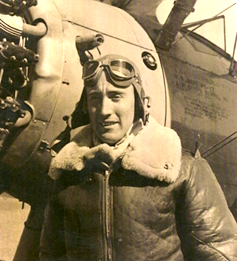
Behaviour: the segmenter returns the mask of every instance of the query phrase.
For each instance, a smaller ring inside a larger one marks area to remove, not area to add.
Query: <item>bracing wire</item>
[[[213,18],[207,19],[204,21],[200,22],[200,24],[191,30],[187,32],[187,33],[183,35],[172,43],[172,45],[173,45],[188,35],[192,32],[193,32],[210,21],[211,20],[217,17],[229,9],[236,5],[236,2],[234,3],[217,14],[212,17]]]
[[[206,158],[210,156],[211,155],[224,147],[236,139],[237,139],[237,135],[237,131],[234,132],[230,135],[214,145],[208,149],[204,152],[202,153],[202,157]],[[235,134],[236,136],[234,136]],[[234,138],[231,138],[232,137]]]

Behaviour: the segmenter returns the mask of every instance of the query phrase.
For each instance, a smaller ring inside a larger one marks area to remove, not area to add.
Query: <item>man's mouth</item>
[[[107,127],[115,125],[117,122],[103,122],[100,124],[104,127]]]

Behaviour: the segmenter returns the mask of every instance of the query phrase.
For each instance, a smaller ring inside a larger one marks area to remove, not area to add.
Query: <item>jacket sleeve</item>
[[[58,202],[55,194],[51,195],[45,210],[44,218],[44,222],[41,236],[40,249],[40,261],[66,261],[66,254],[64,236],[64,221],[63,209]],[[55,183],[54,186],[55,188]]]
[[[203,158],[199,157],[196,159],[192,159],[185,167],[185,172],[189,174],[189,178],[182,191],[181,199],[177,208],[177,226],[181,241],[182,250],[185,256],[186,260],[222,261],[226,260],[237,261],[237,227],[236,222],[229,209],[223,193],[219,184],[215,176],[207,162]]]

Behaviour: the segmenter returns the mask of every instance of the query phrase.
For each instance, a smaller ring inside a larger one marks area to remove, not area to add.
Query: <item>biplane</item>
[[[26,227],[15,258],[26,256],[25,260],[30,260],[28,250],[23,251],[21,246],[31,237],[38,238],[43,219],[43,213],[50,182],[47,173],[50,162],[62,145],[69,140],[62,136],[67,126],[71,127],[71,137],[76,130],[76,125],[70,126],[71,117],[82,92],[82,64],[87,60],[111,53],[118,54],[129,57],[140,69],[145,90],[152,98],[151,115],[161,124],[175,129],[181,137],[183,147],[194,152],[199,149],[202,156],[208,160],[220,183],[232,212],[237,220],[237,163],[236,159],[237,141],[236,100],[237,96],[236,63],[234,57],[236,45],[236,38],[231,51],[226,51],[226,19],[225,12],[230,9],[235,9],[235,2],[212,16],[186,23],[186,19],[195,9],[196,0],[177,0],[172,5],[163,24],[159,20],[157,9],[166,0],[138,1],[131,1],[107,0],[109,1],[73,0],[66,1],[60,0],[0,0],[0,172],[0,191],[6,192],[32,207],[27,221],[29,226],[34,226],[38,232],[30,234]],[[208,25],[215,26],[223,39],[223,46],[218,45],[199,33],[200,28]]]

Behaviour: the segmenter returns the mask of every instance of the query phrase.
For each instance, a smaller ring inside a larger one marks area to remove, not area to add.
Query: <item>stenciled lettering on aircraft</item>
[[[209,120],[214,121],[226,119],[229,117],[229,113],[227,109],[225,109],[229,106],[223,106],[223,103],[228,103],[228,98],[223,96],[224,91],[218,83],[218,79],[216,80],[211,79],[211,75],[209,78],[200,73],[196,78],[194,74],[188,74],[185,72],[173,73],[173,81],[174,87],[173,92],[176,98],[181,96],[184,109],[184,113],[187,115],[198,118],[203,119],[207,118]],[[181,91],[182,95],[176,95]]]

